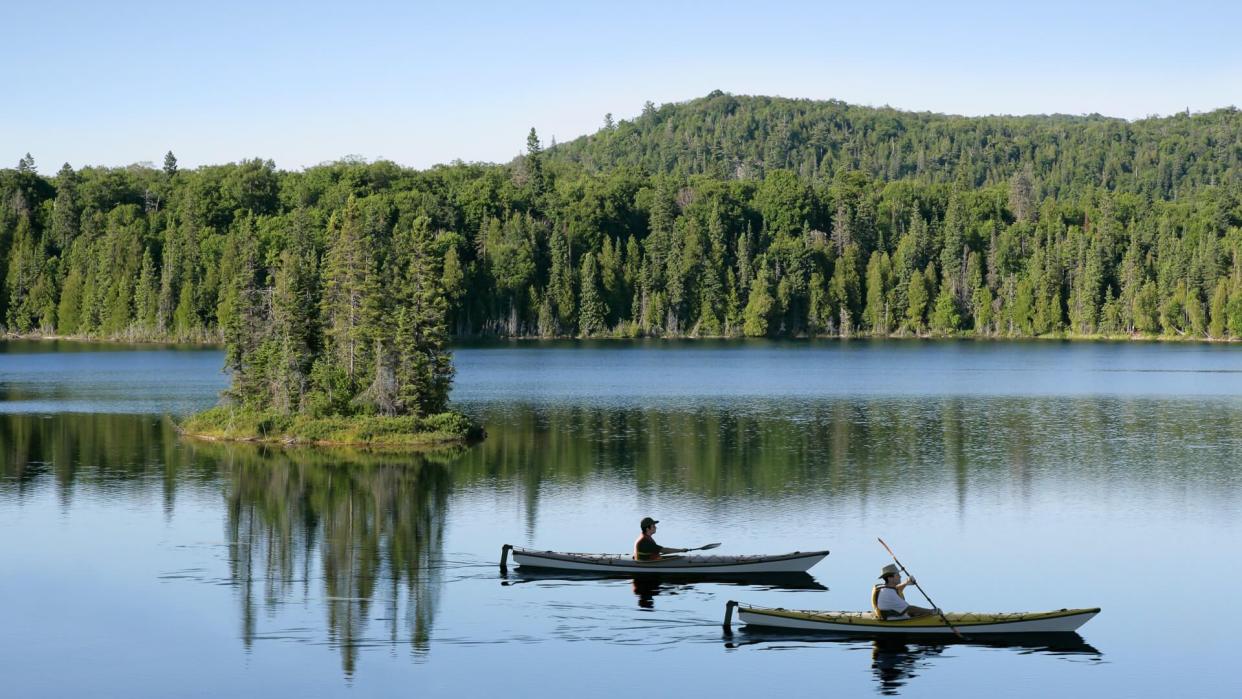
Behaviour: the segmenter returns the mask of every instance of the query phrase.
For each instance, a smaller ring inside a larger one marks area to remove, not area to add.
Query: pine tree
[[[102,253],[100,260],[102,265],[99,279],[104,283],[100,324],[101,334],[111,337],[118,335],[131,327],[133,319],[133,306],[142,257],[142,241],[146,227],[145,219],[135,206],[115,209],[109,217],[107,235],[99,241]]]
[[[352,196],[346,203],[344,210],[330,220],[328,227],[330,243],[324,260],[323,281],[324,289],[321,301],[321,314],[324,320],[324,331],[332,358],[344,371],[350,383],[356,380],[359,368],[359,356],[361,352],[363,288],[372,259],[362,228],[357,202]]]
[[[134,297],[135,317],[135,323],[141,336],[147,338],[155,337],[159,295],[158,278],[150,248],[143,250],[143,257]]]
[[[608,310],[600,295],[597,265],[593,254],[588,252],[582,257],[580,286],[581,290],[581,300],[578,324],[581,335],[588,337],[597,334],[606,330],[606,317]]]
[[[764,265],[752,283],[748,300],[743,316],[743,333],[749,337],[762,337],[769,333],[771,316],[775,303],[770,290],[769,272]]]
[[[839,312],[839,317],[843,319],[847,317],[856,318],[862,313],[862,281],[859,274],[860,252],[857,244],[851,243],[845,247],[843,254],[836,260],[832,282],[832,299]]]
[[[227,253],[224,258],[228,263],[224,271],[223,287],[217,307],[217,317],[225,345],[225,367],[231,372],[232,380],[227,395],[237,404],[253,407],[268,407],[271,403],[271,388],[267,358],[260,349],[268,334],[269,314],[269,294],[261,288],[257,243],[252,228],[247,222],[231,231],[226,241]],[[183,303],[179,303],[177,315],[181,314],[185,294],[190,285],[184,285],[183,290]],[[175,321],[174,325],[182,325],[183,321]]]
[[[810,334],[818,334],[827,331],[832,325],[833,305],[829,285],[825,280],[823,274],[818,270],[812,273],[809,284],[809,297],[807,326]]]
[[[891,265],[887,252],[873,251],[868,262],[866,282],[866,307],[864,313],[864,322],[873,334],[887,335],[891,328],[891,313],[889,307],[888,295],[891,273]]]
[[[1228,321],[1229,283],[1226,278],[1220,278],[1217,283],[1213,292],[1210,307],[1210,322],[1208,328],[1209,337],[1216,339],[1227,339]]]
[[[29,332],[37,327],[39,315],[30,293],[38,280],[44,254],[28,215],[23,215],[18,220],[10,250],[6,277],[7,315],[5,322],[9,328],[21,333]]]
[[[463,304],[466,296],[465,272],[456,245],[452,245],[444,252],[442,286],[448,306],[450,318],[449,327],[454,328],[457,333],[464,334],[468,321],[457,313]]]
[[[548,291],[556,313],[557,325],[554,334],[573,334],[576,317],[578,313],[575,300],[572,259],[569,242],[563,232],[557,231],[551,236],[549,248],[550,259],[549,282]]]
[[[947,287],[955,302],[959,303],[965,300],[967,292],[963,277],[965,256],[963,252],[964,246],[967,213],[963,193],[959,189],[950,198],[942,227],[942,236],[943,240],[940,254],[941,292]]]
[[[714,202],[708,220],[706,240],[706,248],[699,279],[699,333],[706,335],[718,335],[723,333],[726,322],[726,302],[727,292],[725,280],[727,245],[725,225],[721,212],[719,202]]]
[[[1195,337],[1206,337],[1206,311],[1197,289],[1188,289],[1185,294],[1185,312],[1189,333]]]
[[[916,333],[924,328],[924,323],[925,312],[928,300],[928,292],[924,275],[920,272],[916,272],[911,275],[908,288],[908,299],[906,315],[907,326]]]
[[[976,287],[972,293],[971,301],[975,332],[980,335],[988,335],[992,333],[993,313],[993,306],[994,300],[991,290],[986,286],[981,285]]]
[[[611,326],[616,324],[621,318],[620,310],[628,306],[629,299],[624,286],[623,269],[620,244],[615,244],[610,236],[605,236],[602,244],[598,262],[600,279],[603,290],[603,298],[609,311],[606,321],[606,325]]]
[[[542,197],[548,188],[545,179],[543,160],[544,158],[541,144],[535,129],[532,127],[527,137],[527,150],[525,160],[526,171],[530,187],[536,197]]]
[[[1147,279],[1133,299],[1132,310],[1135,330],[1142,333],[1151,334],[1157,333],[1159,329],[1158,320],[1158,290],[1154,281]]]
[[[932,330],[942,333],[951,333],[957,331],[961,326],[962,319],[958,307],[958,300],[949,285],[944,285],[938,294],[932,314],[930,326]]]
[[[1242,284],[1235,280],[1230,284],[1228,300],[1226,307],[1227,331],[1230,337],[1242,337]]]
[[[70,245],[78,235],[80,224],[80,210],[77,193],[77,175],[69,164],[65,163],[57,175],[56,182],[57,195],[53,207],[50,236],[52,243],[57,251],[67,251]]]
[[[272,329],[279,353],[274,369],[273,407],[280,411],[293,412],[307,409],[315,361],[320,352],[318,259],[303,211],[297,211],[290,222],[290,245],[282,251],[273,276],[272,305]]]
[[[401,274],[397,316],[395,379],[397,383],[398,409],[403,414],[422,416],[440,413],[446,410],[454,371],[448,346],[447,303],[440,282],[443,273],[431,248],[430,221],[421,217],[400,233],[398,245]]]

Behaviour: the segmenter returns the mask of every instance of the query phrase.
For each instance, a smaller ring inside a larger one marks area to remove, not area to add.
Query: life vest
[[[634,550],[634,559],[640,561],[652,561],[660,559],[660,554],[658,549],[652,552],[644,552],[640,550],[640,545],[644,539],[650,541],[654,544],[654,540],[648,535],[644,533],[636,540]]]
[[[881,590],[884,589],[885,585],[874,585],[871,595],[871,605],[876,618],[882,620],[889,618],[889,616],[905,616],[904,612],[900,614],[892,610],[881,610],[878,606],[878,597]],[[904,601],[904,595],[903,591],[897,588],[893,588],[897,593]]]

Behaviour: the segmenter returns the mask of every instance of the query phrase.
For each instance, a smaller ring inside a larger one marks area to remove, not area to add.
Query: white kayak
[[[637,561],[629,554],[566,553],[528,549],[506,544],[502,551],[501,568],[505,567],[509,552],[518,566],[536,568],[600,573],[726,575],[740,574],[803,573],[829,554],[828,550],[770,555],[666,555],[655,561]]]
[[[954,635],[953,629],[938,615],[898,620],[878,620],[872,612],[809,611],[759,607],[729,601],[726,606],[725,627],[729,626],[734,606],[742,623],[754,626],[873,635],[881,634]],[[963,634],[1028,634],[1073,632],[1100,612],[1100,607],[1039,612],[991,613],[945,613],[947,620]]]

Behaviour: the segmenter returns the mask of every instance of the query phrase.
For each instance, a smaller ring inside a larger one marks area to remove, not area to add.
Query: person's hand
[[[907,579],[906,584],[909,585],[917,585],[915,578],[911,577]]]

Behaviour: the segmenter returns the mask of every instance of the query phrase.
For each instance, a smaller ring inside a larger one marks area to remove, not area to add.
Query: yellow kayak
[[[939,615],[899,620],[879,620],[872,612],[840,611],[812,611],[759,607],[731,601],[726,604],[725,627],[729,626],[734,607],[743,623],[755,626],[865,634],[953,634],[952,630]],[[963,634],[1030,633],[1062,633],[1073,632],[1100,612],[1100,608],[1081,608],[1039,612],[982,613],[959,612],[944,614],[949,622]]]

